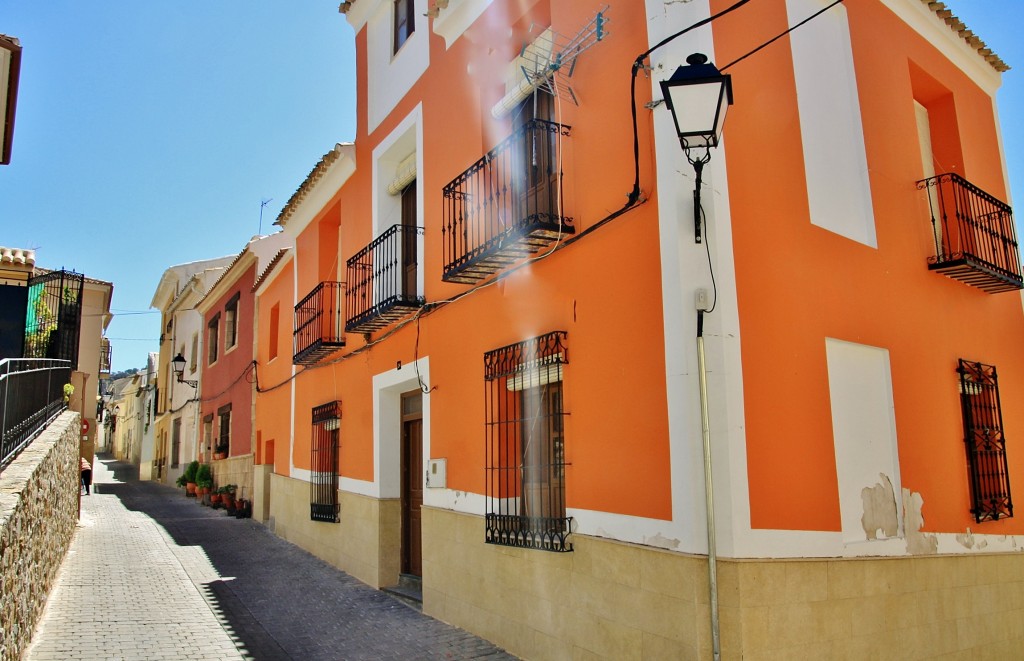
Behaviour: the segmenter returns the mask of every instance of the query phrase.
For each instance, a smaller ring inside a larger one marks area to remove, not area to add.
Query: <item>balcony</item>
[[[1011,207],[956,174],[948,173],[917,182],[918,188],[927,191],[937,255],[928,258],[928,268],[990,293],[1020,290],[1024,287]]]
[[[349,288],[346,303],[345,332],[369,332],[383,328],[423,306],[424,298],[417,295],[417,263],[418,237],[423,234],[423,228],[404,225],[394,225],[346,262],[346,275]]]
[[[101,342],[100,351],[99,378],[109,377],[111,369],[112,353],[112,347],[108,338],[102,338]]]
[[[294,319],[294,348],[293,365],[311,365],[319,362],[329,355],[344,347],[344,331],[342,323],[344,287],[344,283],[339,282],[325,281],[316,286],[295,308]]]
[[[575,232],[572,219],[561,214],[559,170],[561,141],[569,136],[571,127],[535,119],[528,122],[443,188],[444,207],[443,230],[444,271],[442,277],[446,282],[475,283]]]

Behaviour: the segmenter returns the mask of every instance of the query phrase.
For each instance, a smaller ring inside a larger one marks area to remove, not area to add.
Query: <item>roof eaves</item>
[[[291,248],[286,248],[278,251],[278,252],[269,262],[264,270],[257,278],[252,288],[253,293],[257,290],[270,275],[275,268],[283,259],[290,249]]]
[[[323,177],[331,166],[343,155],[345,145],[350,147],[351,143],[337,143],[332,150],[326,153],[314,167],[283,208],[273,224],[284,227],[310,192]]]
[[[946,6],[943,2],[936,0],[921,0],[935,15],[946,23],[952,31],[956,33],[988,63],[992,68],[1001,73],[1011,69],[1002,59],[986,46],[986,44],[957,17]]]

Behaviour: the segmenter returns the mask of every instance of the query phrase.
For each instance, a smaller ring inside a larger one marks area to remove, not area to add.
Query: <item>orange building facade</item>
[[[827,5],[819,0],[777,0],[746,5],[660,47],[635,70],[635,104],[627,77],[638,55],[731,3],[710,2],[586,5],[540,0],[359,0],[341,5],[356,32],[358,122],[354,143],[337,145],[317,164],[277,219],[293,246],[238,280],[255,283],[254,514],[282,535],[375,587],[419,585],[425,612],[487,637],[523,658],[645,658],[890,656],[1012,653],[1024,640],[1024,524],[1013,514],[1011,485],[1024,484],[1024,456],[1012,444],[1024,429],[1016,402],[1024,385],[1022,283],[994,102],[1003,63],[938,7],[914,0],[861,0],[835,6],[761,52],[725,66]],[[694,242],[693,170],[684,158],[658,84],[695,52],[705,53],[731,76],[736,102],[703,176],[701,242]],[[214,288],[206,321],[231,293]],[[706,403],[710,461],[703,454],[702,402]],[[203,402],[216,380],[206,366]],[[698,362],[698,331],[707,360]]]

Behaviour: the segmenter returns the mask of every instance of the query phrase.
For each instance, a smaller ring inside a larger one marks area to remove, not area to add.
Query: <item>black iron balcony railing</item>
[[[936,255],[928,259],[930,269],[991,293],[1024,289],[1018,246],[1011,209],[1008,205],[970,183],[957,174],[947,173],[920,181],[916,185],[927,192],[936,249]]]
[[[539,250],[566,235],[575,233],[572,218],[563,215],[560,205],[560,141],[569,136],[571,127],[536,119],[528,122],[443,188],[444,206],[443,233],[444,269],[443,280],[450,282],[474,283]]]
[[[65,400],[64,385],[70,383],[71,365],[70,360],[48,359],[27,359],[14,358],[0,360],[0,470],[16,457],[49,423],[68,406]]]
[[[346,318],[345,331],[350,332],[369,332],[384,327],[424,305],[424,298],[417,295],[418,239],[423,233],[423,228],[404,225],[394,225],[348,260],[346,274],[348,289],[346,300]]]
[[[111,370],[112,352],[112,346],[109,340],[105,338],[101,341],[100,354],[99,374],[101,378],[109,375]]]
[[[326,281],[319,284],[295,307],[294,320],[294,343],[293,364],[310,365],[318,362],[344,346],[343,307],[344,283],[331,281]]]

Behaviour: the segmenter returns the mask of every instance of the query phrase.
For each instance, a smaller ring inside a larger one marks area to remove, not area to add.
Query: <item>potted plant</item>
[[[191,497],[196,495],[196,475],[198,471],[199,461],[194,460],[189,463],[181,477],[184,479],[186,490],[186,496]]]
[[[226,484],[221,489],[221,497],[226,510],[230,513],[235,509],[235,495],[237,488],[237,486],[233,484]]]
[[[196,482],[197,495],[202,496],[210,492],[213,482],[213,476],[211,467],[207,464],[202,464],[197,467],[195,482]]]
[[[229,448],[228,444],[221,444],[216,446],[215,445],[213,456],[214,460],[220,460],[228,458]]]

